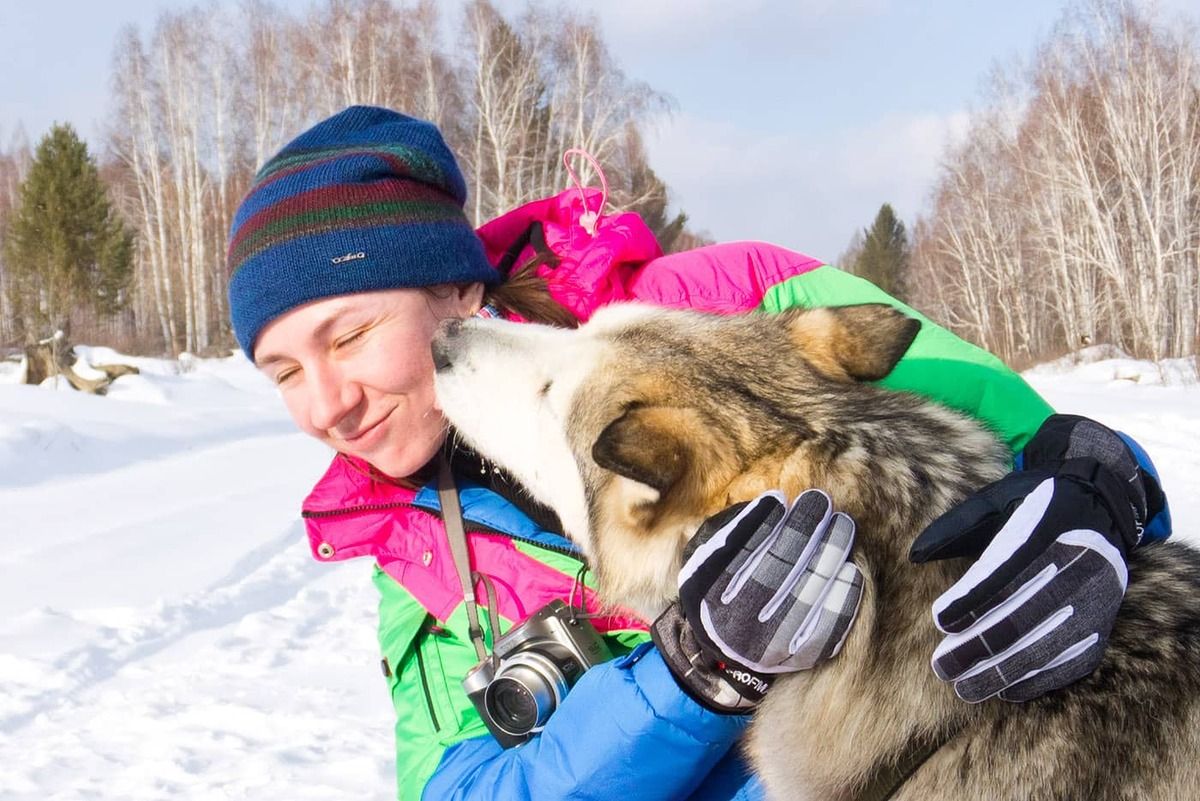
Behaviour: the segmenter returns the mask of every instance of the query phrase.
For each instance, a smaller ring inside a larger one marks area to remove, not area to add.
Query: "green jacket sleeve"
[[[992,354],[963,340],[863,279],[827,265],[794,277],[773,286],[765,293],[761,307],[764,311],[777,312],[794,307],[843,306],[867,303],[887,303],[922,321],[921,330],[905,355],[889,375],[878,383],[889,389],[917,393],[976,418],[988,426],[1017,454],[1054,410],[1023,379]]]

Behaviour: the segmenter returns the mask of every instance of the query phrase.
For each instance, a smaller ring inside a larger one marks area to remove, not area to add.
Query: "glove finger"
[[[1050,543],[1070,524],[1071,529],[1081,522],[1097,528],[1107,526],[1108,521],[1096,519],[1088,512],[1095,507],[1095,500],[1080,483],[1045,478],[1021,503],[979,558],[954,585],[935,600],[933,607],[934,619],[938,628],[947,633],[961,632],[1011,595],[1006,588],[1049,548]]]
[[[827,531],[832,517],[832,503],[828,495],[821,490],[809,489],[799,496],[778,525],[774,536],[763,540],[753,555],[742,564],[721,597],[722,602],[728,604],[746,587],[755,597],[738,604],[757,612],[759,621],[766,621],[788,596],[791,589],[803,576],[811,559],[825,548]],[[827,570],[825,577],[831,577],[845,560],[844,554],[832,568]],[[853,539],[853,524],[850,523],[850,543]],[[753,582],[757,588],[748,587],[747,582]]]
[[[1068,681],[1080,678],[1085,672],[1070,677],[1073,671],[1082,670],[1085,664],[1089,673],[1099,663],[1106,640],[1096,631],[1081,636],[1073,626],[1061,626],[1057,630],[1046,636],[1039,645],[1038,651],[1042,661],[1037,667],[1030,667],[1030,661],[1019,654],[1007,661],[994,665],[954,683],[955,694],[969,703],[977,703],[1004,692],[1016,684],[1025,683],[1027,691],[1037,687],[1043,692],[1060,687],[1065,684],[1048,685],[1058,677]],[[1071,671],[1058,675],[1057,669],[1071,664]]]
[[[701,612],[705,634],[715,639],[716,651],[756,672],[768,674],[806,670],[837,653],[857,614],[863,591],[862,575],[853,563],[845,562],[834,580],[824,583],[828,590],[807,616],[798,615],[795,621],[788,620],[779,625],[747,625],[743,619],[738,627],[717,623],[714,618],[728,611],[723,607],[712,608],[703,603]],[[712,632],[719,627],[727,636],[723,638]]]
[[[1056,662],[1056,666],[1049,667],[1015,683],[998,694],[1002,700],[1019,703],[1029,701],[1055,690],[1063,688],[1091,674],[1099,665],[1103,657],[1107,642],[1106,638],[1099,638],[1095,641],[1088,640],[1082,641],[1077,649],[1065,651]]]
[[[683,553],[684,563],[693,560],[698,550],[715,539],[727,539],[736,528],[751,533],[777,507],[781,507],[779,516],[786,507],[786,498],[780,491],[767,491],[748,501],[736,503],[709,517],[701,523],[696,532],[686,543]]]
[[[848,560],[854,541],[855,525],[849,516],[840,512],[823,518],[813,536],[807,542],[801,559],[791,566],[786,576],[776,584],[775,593],[759,610],[757,621],[794,632],[799,631],[813,610],[819,606],[831,583]]]
[[[699,542],[693,547],[689,542],[690,552],[683,563],[678,578],[681,600],[688,596],[697,601],[720,581],[722,589],[736,570],[774,530],[786,509],[785,498],[780,492],[767,492],[746,504],[731,518],[724,511],[703,523],[692,540]],[[696,605],[684,602],[685,612]],[[709,525],[716,519],[723,521],[720,525]],[[727,574],[721,582],[722,572]]]
[[[704,520],[698,528],[696,532],[685,544],[682,554],[682,561],[687,562],[692,556],[697,548],[709,540],[717,532],[729,524],[753,502],[751,501],[743,501],[729,506]]]
[[[1102,654],[1122,599],[1123,582],[1113,576],[1116,587],[1110,586],[1096,598],[1087,599],[1085,603],[1065,606],[1004,652],[978,664],[954,685],[957,693],[966,700],[977,701],[989,697],[1015,684],[1039,678],[1026,687],[1028,691],[1052,689],[1051,681],[1070,681],[1070,671],[1056,671],[1094,643],[1099,643],[1096,664]]]
[[[845,514],[830,515],[831,504],[823,492],[801,497],[778,527],[777,535],[763,542],[754,558],[745,562],[742,573],[731,581],[717,603],[715,588],[702,599],[699,629],[717,650],[755,670],[765,670],[787,658],[794,649],[789,644],[816,614],[846,561],[853,542],[854,524]],[[809,554],[801,564],[793,564],[796,549]],[[802,535],[787,531],[792,525],[802,530]],[[817,533],[811,537],[806,531],[815,527]],[[779,542],[790,535],[782,549]]]
[[[844,569],[845,575],[845,581],[850,584],[851,588],[847,590],[840,615],[841,624],[843,628],[841,635],[823,658],[832,658],[840,652],[857,617],[861,606],[864,582],[861,572],[854,563],[848,562]]]
[[[1008,652],[1027,635],[1064,607],[1072,607],[1085,617],[1094,620],[1105,615],[1114,615],[1125,590],[1124,564],[1118,560],[1116,565],[1100,551],[1079,542],[1072,535],[1094,538],[1111,548],[1096,532],[1072,532],[1052,544],[1042,559],[1035,561],[1009,586],[1015,589],[1005,600],[964,631],[946,637],[934,652],[933,667],[940,679],[952,681],[959,679],[983,661]],[[1104,622],[1098,619],[1097,628]]]
[[[1012,473],[974,493],[933,521],[914,541],[910,549],[909,558],[911,562],[921,563],[943,559],[979,555],[993,540],[1013,511],[1029,493],[1050,474],[1042,472],[1024,471]]]
[[[861,572],[852,562],[845,562],[834,579],[828,583],[829,590],[807,624],[795,634],[788,646],[789,657],[780,664],[792,670],[806,670],[830,658],[839,652],[857,615],[863,592],[863,580]]]

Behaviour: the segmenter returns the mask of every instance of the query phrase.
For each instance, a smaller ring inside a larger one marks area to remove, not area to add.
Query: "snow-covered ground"
[[[293,431],[272,388],[239,356],[224,360],[135,360],[143,374],[120,378],[107,398],[17,385],[15,366],[0,364],[0,799],[11,801],[58,799],[384,799],[393,797],[391,717],[374,640],[375,597],[365,561],[320,567],[309,557],[297,516],[298,504],[329,458],[324,448]],[[1088,415],[1133,434],[1154,456],[1171,499],[1178,537],[1194,537],[1200,523],[1200,389],[1179,379],[1191,369],[1182,362],[1163,368],[1118,358],[1076,364],[1069,360],[1033,369],[1027,378],[1061,410]],[[98,348],[94,361],[119,360]]]

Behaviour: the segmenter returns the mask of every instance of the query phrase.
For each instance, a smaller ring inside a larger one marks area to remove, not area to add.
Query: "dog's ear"
[[[792,338],[804,357],[819,371],[836,380],[872,381],[884,378],[901,359],[920,329],[920,322],[885,304],[864,304],[844,307],[826,307],[785,313]]]
[[[686,472],[688,459],[687,450],[683,438],[694,414],[691,410],[664,406],[633,406],[603,429],[592,448],[593,459],[601,467],[643,485],[661,494],[673,487]]]
[[[610,489],[608,509],[615,519],[635,530],[649,531],[662,516],[704,508],[713,486],[724,486],[737,474],[738,468],[733,441],[697,408],[672,406],[643,405],[630,407],[603,430],[592,447],[592,458],[598,466],[615,474],[616,478]]]

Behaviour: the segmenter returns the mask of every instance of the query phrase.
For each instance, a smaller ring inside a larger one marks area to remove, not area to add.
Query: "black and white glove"
[[[909,558],[916,563],[953,557],[979,557],[962,578],[934,602],[935,625],[947,635],[932,656],[933,670],[965,700],[976,703],[996,695],[1007,701],[1027,701],[1089,675],[1100,662],[1127,584],[1126,554],[1139,543],[1145,523],[1163,507],[1163,496],[1157,482],[1141,469],[1134,454],[1116,433],[1091,419],[1057,414],[1048,419],[1023,451],[1023,467],[979,491],[934,521],[914,542]]]
[[[838,653],[855,618],[862,595],[862,576],[849,558],[856,527],[845,513],[834,513],[829,496],[818,490],[807,490],[789,508],[780,492],[766,493],[749,502],[735,505],[704,522],[688,545],[679,578],[680,598],[655,622],[651,633],[678,682],[700,703],[719,712],[748,712],[762,700],[774,675],[809,669]]]

